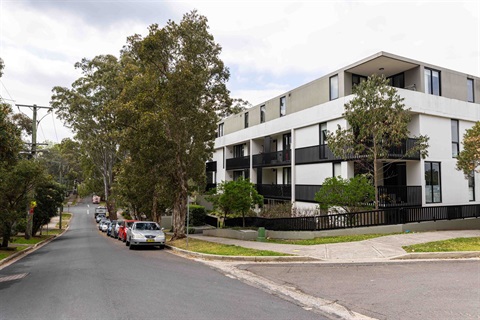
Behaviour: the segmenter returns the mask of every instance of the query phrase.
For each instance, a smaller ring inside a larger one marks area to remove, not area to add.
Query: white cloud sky
[[[128,36],[138,33],[145,35],[148,26],[155,22],[163,26],[168,19],[180,21],[183,14],[194,9],[209,19],[210,31],[223,48],[222,58],[231,71],[231,78],[228,85],[233,97],[248,100],[254,105],[380,51],[384,51],[479,76],[480,72],[480,1],[306,1],[269,1],[263,0],[227,1],[165,1],[147,0],[129,1],[101,0],[97,1],[79,0],[0,0],[0,54],[6,65],[0,85],[0,96],[5,99],[11,99],[20,104],[49,105],[52,87],[57,86],[69,86],[80,74],[74,68],[75,62],[102,54],[118,55]],[[57,142],[72,134],[57,120],[54,125],[53,117],[47,116],[40,123],[38,139]]]

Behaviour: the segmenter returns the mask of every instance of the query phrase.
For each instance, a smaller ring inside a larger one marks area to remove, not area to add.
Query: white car
[[[158,224],[158,223],[151,221],[138,221],[133,223],[131,227],[127,231],[126,244],[130,249],[134,249],[137,246],[159,246],[162,250],[165,245],[165,234]]]

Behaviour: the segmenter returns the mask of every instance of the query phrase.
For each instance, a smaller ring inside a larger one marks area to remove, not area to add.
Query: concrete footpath
[[[303,257],[306,261],[311,260],[318,260],[332,262],[379,262],[398,259],[437,259],[460,258],[480,258],[480,251],[472,252],[419,253],[408,253],[401,247],[416,244],[457,238],[476,237],[480,237],[480,230],[458,230],[453,231],[438,231],[392,235],[362,241],[354,242],[315,245],[300,245],[280,244],[265,242],[249,241],[225,238],[205,236],[198,234],[189,235],[189,237],[201,240],[261,250],[268,250],[295,255],[298,258]],[[281,260],[281,258],[273,257],[262,257],[262,260]],[[257,256],[255,260],[259,260]]]

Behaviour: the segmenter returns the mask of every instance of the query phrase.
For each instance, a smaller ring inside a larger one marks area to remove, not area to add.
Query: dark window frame
[[[280,117],[282,117],[286,115],[286,96],[282,96],[280,99],[279,112],[280,110]]]
[[[357,85],[364,81],[367,81],[368,78],[365,76],[360,75],[356,74],[352,74],[352,89]],[[356,81],[353,79],[358,78],[358,81]]]
[[[282,184],[285,185],[290,185],[291,183],[291,167],[284,167],[282,171]],[[284,181],[287,180],[289,181]],[[286,178],[288,179],[285,179]]]
[[[233,157],[236,158],[241,158],[245,156],[245,146],[242,142],[242,144],[238,144],[233,146]]]
[[[244,115],[244,128],[248,128],[249,126],[249,112],[245,112]]]
[[[442,96],[441,83],[442,83],[441,78],[441,71],[439,70],[434,69],[426,67],[424,69],[424,78],[427,76],[426,71],[429,71],[430,73],[428,76],[430,80],[430,82],[429,80],[430,86],[429,87],[427,81],[425,84],[425,93],[438,96]],[[438,95],[434,93],[434,89],[433,78],[434,78],[433,73],[435,72],[439,73],[438,74]]]
[[[220,137],[224,135],[224,123],[220,123],[218,126],[217,135],[217,137]]]
[[[330,101],[335,100],[339,98],[339,79],[338,74],[329,77],[329,99]],[[336,97],[332,97],[332,80],[335,79],[336,79]]]
[[[263,105],[261,106],[260,107],[260,123],[264,123],[266,119],[266,107],[267,106]]]
[[[459,144],[460,146],[459,139],[459,121],[455,119],[451,119],[451,124],[452,150],[452,158],[456,158],[458,156],[459,152]],[[454,125],[455,123],[455,127],[454,129]]]
[[[468,177],[468,181],[469,197],[469,201],[475,201],[475,171],[472,171],[470,175]],[[472,192],[470,194],[470,190],[471,188]],[[471,194],[471,198],[470,196]]]
[[[474,79],[470,78],[467,78],[467,102],[471,102],[474,103],[475,101],[475,94]],[[471,99],[470,96],[470,88],[469,84],[471,84]]]
[[[441,168],[441,162],[431,161],[427,161],[424,163],[425,173],[425,201],[427,204],[436,203],[442,203],[442,189]],[[427,174],[431,174],[433,171],[433,166],[438,163],[438,184],[437,184],[433,184],[433,177],[427,177]],[[439,189],[439,197],[438,201],[435,201],[435,193],[434,186],[436,186],[438,185]],[[432,186],[431,191],[430,197],[431,201],[427,201],[428,197],[427,196],[427,186]],[[428,184],[429,180],[432,183]],[[428,169],[427,171],[427,166],[429,167]]]
[[[387,80],[389,80],[389,85],[393,87],[398,88],[404,89],[405,87],[405,74],[406,73],[403,72],[387,77]],[[400,84],[399,86],[393,85],[395,84],[394,82],[399,79],[402,79],[400,80]]]

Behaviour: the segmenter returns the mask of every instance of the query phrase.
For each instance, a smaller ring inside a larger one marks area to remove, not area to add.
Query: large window
[[[332,165],[333,173],[332,171],[333,177],[341,177],[341,163],[339,162],[334,162],[336,163],[332,163]]]
[[[263,123],[265,122],[265,115],[266,109],[265,105],[262,105],[260,108],[260,122]]]
[[[367,80],[367,77],[359,75],[353,74],[352,75],[352,88],[361,83],[362,82]]]
[[[425,68],[425,92],[429,94],[440,96],[441,94],[441,86],[440,71],[435,70],[427,68]]]
[[[319,143],[320,145],[324,145],[326,144],[327,132],[327,123],[320,123],[319,128],[320,130],[319,135],[320,133],[319,139]]]
[[[284,185],[288,185],[291,184],[291,168],[289,167],[284,167],[283,170],[283,183]]]
[[[458,120],[453,120],[452,118],[451,123],[451,130],[452,144],[451,142],[452,148],[452,157],[456,158],[458,156],[459,150],[459,124]]]
[[[233,157],[236,158],[240,158],[244,156],[244,144],[238,144],[240,145],[235,145],[233,148]]]
[[[394,75],[390,77],[386,78],[389,80],[389,85],[393,87],[400,88],[405,88],[404,73],[399,73],[401,74]]]
[[[286,97],[284,96],[280,98],[280,117],[285,116],[286,114]]]
[[[441,185],[441,169],[440,162],[425,162],[425,189],[426,203],[442,203]]]
[[[475,201],[475,171],[471,171],[473,172],[468,176],[468,200],[473,201]]]
[[[247,112],[245,112],[244,117],[244,127],[247,128],[249,127],[249,113]]]
[[[475,201],[475,171],[472,171],[468,178],[469,196],[469,201]]]
[[[474,80],[472,79],[467,79],[467,101],[470,102],[475,102],[474,91]]]
[[[218,125],[217,136],[220,137],[224,135],[224,124],[222,123]]]
[[[330,78],[330,100],[333,100],[338,98],[339,96],[339,90],[338,79],[338,75],[336,75],[331,77]]]

